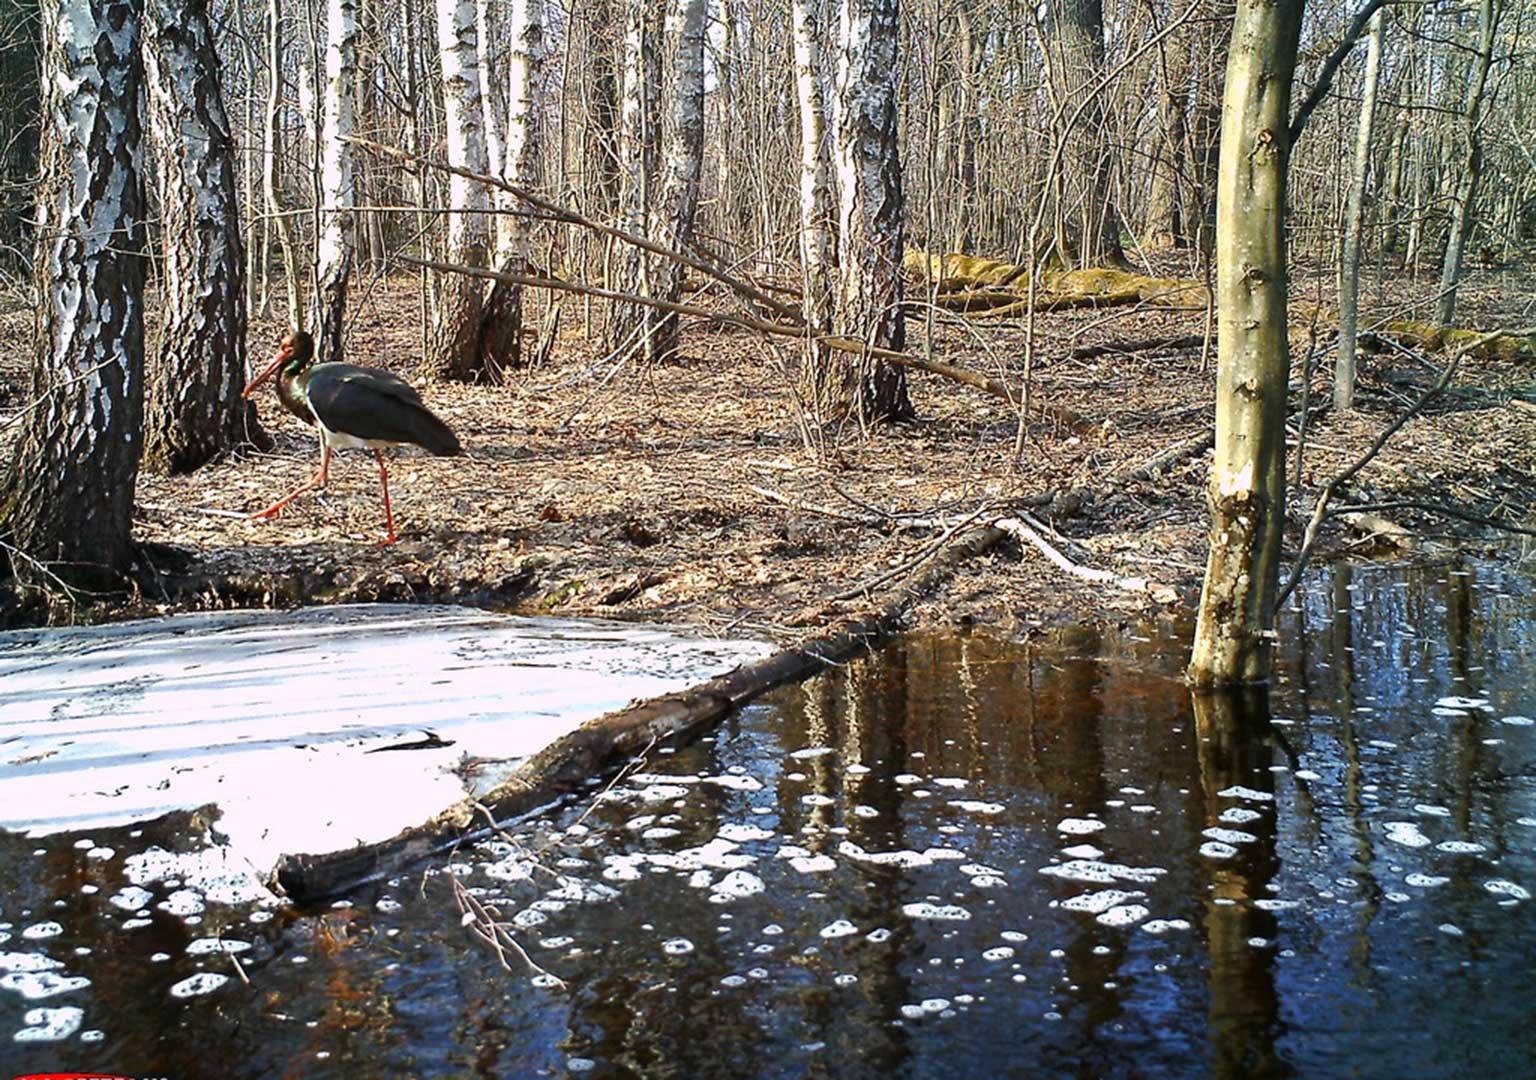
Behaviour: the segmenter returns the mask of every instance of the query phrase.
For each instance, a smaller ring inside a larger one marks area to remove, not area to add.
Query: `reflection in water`
[[[36,840],[0,836],[0,1033],[73,1029],[60,1042],[10,1041],[6,1064],[197,1076],[1073,1076],[1494,1075],[1531,1056],[1527,1019],[1536,999],[1530,893],[1536,883],[1536,645],[1526,580],[1494,566],[1417,576],[1344,566],[1302,593],[1284,621],[1276,682],[1267,692],[1192,696],[1180,680],[1184,640],[1177,628],[1071,629],[1034,642],[923,635],[774,695],[692,748],[659,751],[605,795],[519,825],[515,845],[491,841],[311,915],[220,902],[185,866],[141,859],[146,847],[187,852],[218,820],[185,814],[143,828]],[[446,873],[501,910],[530,954],[569,984],[562,990],[518,965],[508,974],[457,926]],[[176,990],[201,972],[228,978],[204,994]]]

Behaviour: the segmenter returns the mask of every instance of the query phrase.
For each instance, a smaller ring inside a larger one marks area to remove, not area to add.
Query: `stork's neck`
[[[314,425],[315,417],[307,399],[308,365],[290,362],[280,371],[277,383],[278,396],[282,404],[289,412],[308,424]]]

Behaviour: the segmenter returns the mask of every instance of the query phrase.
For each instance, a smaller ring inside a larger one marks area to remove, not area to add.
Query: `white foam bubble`
[[[1257,842],[1258,837],[1251,833],[1239,830],[1216,827],[1203,829],[1201,835],[1214,840],[1233,845]]]
[[[989,961],[999,961],[1013,958],[1016,954],[1016,950],[1010,946],[997,946],[986,950],[982,954],[983,958]]]
[[[1450,881],[1449,877],[1414,872],[1407,875],[1404,880],[1406,885],[1422,888],[1432,888],[1446,884]]]
[[[1084,843],[1061,849],[1061,854],[1073,859],[1096,860],[1103,855],[1104,851],[1090,844]]]
[[[959,777],[935,777],[931,781],[935,786],[952,789],[964,789],[968,784],[969,780]]]
[[[1108,889],[1078,895],[1061,901],[1060,905],[1063,909],[1099,914],[1128,900],[1143,897],[1145,893],[1138,891],[1128,891],[1116,889]]]
[[[1056,827],[1059,832],[1071,835],[1087,835],[1099,832],[1106,828],[1106,823],[1100,820],[1080,818],[1066,818],[1059,822]]]
[[[736,843],[741,843],[766,840],[772,839],[775,835],[772,831],[746,824],[731,823],[725,825],[720,828],[717,835],[722,839]]]
[[[1436,844],[1436,849],[1443,852],[1455,854],[1473,854],[1482,852],[1486,850],[1483,844],[1470,841],[1449,840]]]
[[[250,943],[236,939],[202,938],[193,941],[187,946],[185,952],[190,955],[203,955],[218,952],[226,954],[234,954],[247,951],[252,947]]]
[[[834,748],[826,746],[815,746],[795,750],[788,755],[792,758],[798,760],[807,760],[836,753]]]
[[[27,1010],[23,1018],[26,1025],[12,1036],[14,1041],[23,1043],[61,1041],[74,1035],[83,1024],[84,1009],[73,1006],[64,1006],[55,1008],[41,1007]]]
[[[1456,696],[1446,696],[1437,700],[1436,705],[1447,708],[1458,709],[1465,709],[1480,708],[1489,704],[1488,699]]]
[[[971,918],[971,913],[964,908],[954,905],[937,905],[927,902],[916,902],[902,905],[902,912],[909,918],[917,920],[966,921]]]
[[[1394,843],[1411,848],[1419,848],[1427,846],[1431,843],[1430,839],[1423,834],[1416,823],[1404,821],[1390,821],[1385,823],[1384,828],[1386,839]]]
[[[1450,816],[1451,811],[1447,807],[1429,804],[1419,803],[1414,806],[1415,812],[1425,816],[1441,818]]]
[[[691,953],[695,950],[695,946],[689,939],[678,937],[666,940],[662,944],[662,951],[668,955],[685,955]]]
[[[1174,931],[1189,929],[1191,924],[1185,919],[1153,919],[1142,923],[1140,929],[1148,934],[1159,935]]]
[[[1501,723],[1509,726],[1526,727],[1536,725],[1536,719],[1522,715],[1508,715],[1499,719]]]
[[[994,816],[1002,813],[1005,808],[1004,804],[977,800],[950,800],[947,805],[965,812],[985,816]]]
[[[1226,859],[1237,855],[1237,848],[1229,844],[1219,841],[1208,841],[1200,845],[1199,853],[1206,857],[1216,859]]]
[[[1144,883],[1153,882],[1167,871],[1161,868],[1139,868],[1121,864],[1082,859],[1076,859],[1063,863],[1042,867],[1039,872],[1051,876],[1090,883],[1109,883],[1117,880]]]
[[[838,919],[824,927],[819,932],[820,937],[830,940],[858,934],[858,928],[852,923],[843,919]]]
[[[40,940],[58,936],[64,932],[61,924],[55,921],[44,921],[27,926],[21,932],[22,938],[29,940]]]
[[[228,982],[229,976],[220,973],[208,972],[199,972],[172,985],[169,991],[172,997],[187,998],[208,994],[218,989]]]
[[[1273,802],[1275,797],[1272,793],[1264,792],[1241,785],[1235,785],[1217,792],[1218,796],[1260,802]]]
[[[831,797],[818,793],[809,793],[802,796],[800,800],[802,804],[814,807],[821,807],[834,805],[836,800]]]
[[[759,894],[765,891],[765,885],[761,878],[745,870],[733,870],[714,886],[710,898],[714,903],[725,903]]]
[[[1234,806],[1226,809],[1219,816],[1218,820],[1229,824],[1240,825],[1250,823],[1263,817],[1261,812],[1244,807]]]
[[[798,872],[804,874],[828,872],[836,869],[836,861],[829,856],[822,853],[809,856],[795,856],[790,861],[790,865]]]
[[[52,970],[14,971],[0,977],[0,988],[17,993],[27,1000],[40,1000],[81,989],[91,985],[91,980],[84,977],[62,975]]]
[[[1531,895],[1527,889],[1514,882],[1504,879],[1493,879],[1485,882],[1483,886],[1490,894],[1507,896],[1517,900],[1529,900]]]
[[[763,784],[754,777],[742,775],[717,775],[703,778],[702,783],[730,790],[747,793],[754,793],[763,790]]]
[[[1136,904],[1128,904],[1114,907],[1096,916],[1096,921],[1107,926],[1117,927],[1134,925],[1148,916],[1149,910],[1144,906]]]

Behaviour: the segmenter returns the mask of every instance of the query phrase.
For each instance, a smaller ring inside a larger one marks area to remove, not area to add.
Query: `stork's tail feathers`
[[[414,433],[416,443],[435,456],[456,456],[464,451],[456,434],[442,421],[429,411],[422,408],[417,429]]]

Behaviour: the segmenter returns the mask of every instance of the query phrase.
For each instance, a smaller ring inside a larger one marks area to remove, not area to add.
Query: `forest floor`
[[[1032,397],[1055,415],[1032,414],[1021,457],[1014,457],[1017,418],[1006,402],[932,375],[909,373],[917,422],[844,432],[809,448],[796,421],[784,350],[742,330],[686,325],[680,361],[665,366],[611,365],[582,336],[580,302],[566,302],[563,332],[545,364],[495,387],[426,382],[415,372],[420,341],[418,280],[402,276],[361,289],[351,317],[349,360],[392,369],[417,383],[430,406],[461,435],[466,456],[434,459],[411,447],[389,455],[399,543],[385,549],[376,466],[356,451],[338,455],[324,493],[300,498],[272,522],[241,518],[309,478],[317,464],[316,437],[264,391],[259,411],[277,449],[234,457],[184,477],[140,476],[134,532],[157,575],[135,600],[86,615],[111,617],[205,608],[392,600],[466,602],[519,612],[637,619],[788,640],[867,605],[866,595],[918,571],[944,530],[901,528],[902,514],[954,524],[989,521],[1056,491],[1055,502],[1028,510],[1057,530],[1051,542],[1080,563],[1169,586],[1147,594],[1082,582],[1010,540],[968,564],[910,614],[914,625],[985,623],[1013,634],[1056,622],[1189,615],[1204,566],[1208,453],[1186,457],[1152,480],[1108,482],[1211,426],[1215,362],[1197,347],[1108,351],[1087,357],[1085,348],[1203,333],[1205,313],[1119,308],[1038,315]],[[1356,480],[1348,499],[1397,504],[1379,513],[1417,533],[1421,555],[1455,547],[1510,550],[1504,533],[1405,503],[1436,504],[1529,527],[1536,500],[1536,365],[1467,358],[1452,388],[1408,423]],[[1433,382],[1446,357],[1391,350],[1363,356],[1358,411],[1312,416],[1299,489],[1293,487],[1287,552],[1294,552],[1319,487],[1361,454],[1381,429]],[[1023,324],[978,321],[986,346],[948,317],[936,330],[935,357],[1017,383],[1022,372]],[[1463,288],[1460,323],[1484,329],[1536,322],[1536,276],[1507,270],[1480,274]],[[8,463],[28,391],[27,348],[0,349],[0,468]],[[1370,298],[1375,314],[1422,318],[1430,284],[1398,281]],[[253,368],[270,356],[281,331],[271,320],[255,320],[250,337]],[[1324,554],[1382,545],[1332,523]],[[0,336],[16,344],[30,337],[30,312],[0,318]],[[1319,405],[1331,391],[1332,351],[1322,352],[1310,399]],[[1297,274],[1294,296],[1316,294],[1325,275]],[[1309,327],[1292,327],[1296,363],[1308,352]],[[922,352],[925,328],[920,317],[909,324],[909,349]]]

